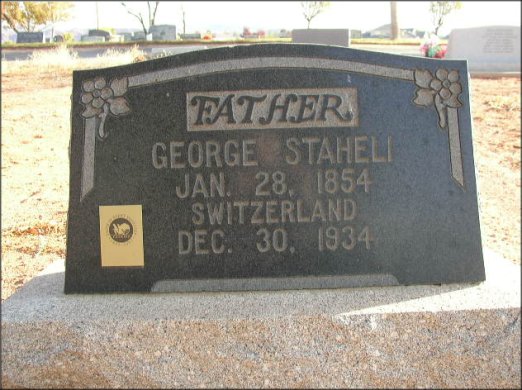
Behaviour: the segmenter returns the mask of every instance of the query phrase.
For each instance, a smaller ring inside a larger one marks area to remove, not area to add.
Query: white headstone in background
[[[521,46],[520,36],[521,28],[514,26],[487,26],[475,28],[459,29],[452,30],[450,36],[448,44],[448,48],[445,59],[468,59],[468,68],[470,72],[520,72],[521,68]]]
[[[108,41],[111,42],[124,42],[124,36],[122,35],[111,35]]]
[[[328,45],[334,45],[338,46],[349,47],[350,43],[350,29],[296,29],[292,31],[292,42],[295,43],[321,44]]]
[[[102,36],[92,36],[84,35],[82,36],[81,37],[81,42],[105,42],[105,38]]]

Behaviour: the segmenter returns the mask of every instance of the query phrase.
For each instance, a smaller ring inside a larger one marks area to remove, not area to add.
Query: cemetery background
[[[24,331],[6,338],[11,346],[21,345],[8,354],[15,360],[20,356],[34,356],[35,365],[26,370],[8,363],[2,377],[3,388],[19,385],[12,373],[24,372],[23,382],[83,387],[88,383],[97,386],[169,386],[193,387],[197,384],[249,387],[278,385],[316,387],[322,384],[374,386],[379,384],[413,387],[422,383],[434,386],[481,387],[487,382],[499,387],[511,387],[518,382],[517,365],[519,310],[451,310],[425,309],[422,298],[414,313],[357,314],[355,319],[343,311],[350,296],[363,294],[364,305],[392,291],[369,289],[320,290],[263,293],[231,294],[224,301],[221,294],[189,294],[174,300],[164,294],[152,297],[152,304],[168,302],[170,311],[139,304],[147,314],[170,313],[183,317],[187,315],[181,307],[171,307],[177,302],[190,308],[190,315],[182,319],[142,321],[139,308],[125,310],[125,296],[120,294],[110,297],[115,306],[99,311],[104,317],[93,321],[85,312],[98,306],[90,300],[84,308],[65,307],[59,273],[28,280],[52,261],[64,256],[68,181],[67,177],[70,103],[70,73],[72,68],[99,67],[134,61],[141,53],[112,54],[95,62],[71,59],[64,51],[53,56],[43,56],[28,64],[10,64],[2,71],[2,166],[3,182],[2,299],[27,282],[23,290],[5,304],[16,303],[42,281],[58,291],[58,297],[34,299],[35,304],[21,313],[51,313],[52,317]],[[520,233],[520,77],[471,80],[474,121],[474,138],[484,246],[520,264]],[[278,310],[285,314],[282,319],[263,319],[247,311],[261,298],[266,310],[257,311],[260,317]],[[443,300],[454,293],[452,285],[442,286],[420,286]],[[240,310],[247,319],[216,320],[208,317],[217,309],[220,317],[231,313],[222,305],[229,306],[233,316]],[[481,287],[462,288],[460,302],[474,302]],[[43,363],[40,342],[52,347],[51,359]],[[334,311],[335,316],[309,314],[319,306]],[[393,302],[409,303],[416,300],[414,295],[391,298]],[[516,296],[516,287],[493,297]],[[58,325],[65,318],[72,318],[74,327]],[[493,298],[480,294],[479,305]],[[127,358],[140,366],[128,369]],[[409,354],[418,357],[412,364],[408,364]],[[502,270],[506,268],[502,261],[493,258]],[[345,368],[354,363],[353,376]],[[107,296],[98,296],[103,306]],[[329,294],[340,299],[323,299]],[[280,303],[269,301],[275,295]],[[306,301],[306,296],[313,297],[313,303]],[[420,291],[413,286],[406,291]],[[79,354],[68,349],[81,349]],[[4,295],[4,287],[12,290]],[[306,308],[300,305],[303,297]]]
[[[2,302],[53,261],[65,258],[65,237],[67,213],[70,119],[71,69],[107,67],[144,59],[138,49],[125,53],[110,52],[101,59],[79,60],[62,49],[53,53],[43,52],[27,63],[2,64],[2,260]],[[470,82],[474,131],[473,135],[483,246],[520,265],[520,76],[514,77],[482,78],[472,77]],[[316,328],[317,333],[301,334],[306,326],[294,328],[289,320],[290,332],[275,342],[283,343],[297,334],[313,344],[318,352],[335,360],[335,352],[314,343],[322,329]],[[468,327],[467,322],[476,323],[471,310],[469,313],[450,313],[450,327],[442,330],[442,335]],[[186,334],[204,332],[200,327],[190,332],[183,330],[174,337],[181,340],[190,356],[201,357],[199,348],[186,340]],[[436,374],[429,373],[427,377],[445,380],[445,372],[458,371],[458,364],[448,367],[452,363],[441,357]],[[274,359],[272,368],[274,372],[283,369],[291,383],[297,383],[302,373]],[[252,330],[239,323],[226,330],[248,337]],[[50,376],[60,377],[66,369],[60,365],[49,364]],[[430,315],[410,318],[411,324],[401,324],[408,331],[419,318],[421,323],[430,322]],[[221,360],[204,359],[211,369],[221,373],[221,368],[212,366]],[[335,329],[336,340],[344,344],[346,335]],[[506,337],[501,342],[516,349],[516,343]],[[106,387],[110,385],[93,374],[93,381]],[[372,365],[379,360],[378,349],[369,352],[374,358]],[[505,324],[493,323],[493,328],[502,333]],[[486,319],[481,317],[477,321],[486,328],[490,325]],[[145,383],[138,375],[126,380]],[[66,365],[71,364],[74,372],[74,359],[65,358]],[[2,385],[8,387],[13,385],[3,376]],[[254,338],[245,341],[245,345],[259,342]],[[143,338],[135,336],[136,349]],[[487,359],[492,356],[484,351],[480,357]],[[265,378],[264,386],[270,386],[270,382]],[[233,361],[237,371],[240,362]],[[112,362],[121,360],[111,355]],[[81,385],[70,379],[67,383]],[[226,351],[233,356],[238,351]],[[412,387],[419,382],[407,382]],[[500,366],[508,364],[495,360]],[[321,374],[330,375],[327,371],[321,370]],[[441,337],[443,348],[446,337]],[[429,342],[433,340],[430,328]],[[163,353],[154,349],[154,355]],[[86,362],[87,372],[91,363]],[[361,324],[362,329],[369,324]]]

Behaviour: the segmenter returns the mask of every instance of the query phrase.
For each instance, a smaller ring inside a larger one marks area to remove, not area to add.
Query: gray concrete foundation
[[[486,282],[474,285],[410,286],[264,292],[112,294],[106,295],[63,295],[64,276],[63,261],[58,261],[4,302],[2,306],[2,387],[104,388],[111,387],[242,387],[440,387],[511,388],[520,387],[520,297],[520,267],[485,250]]]

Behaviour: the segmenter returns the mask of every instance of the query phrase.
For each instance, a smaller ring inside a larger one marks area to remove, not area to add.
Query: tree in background
[[[151,27],[155,24],[155,20],[156,14],[160,1],[153,2],[147,2],[148,14],[148,27],[146,26],[144,18],[141,12],[136,11],[131,9],[122,1],[121,4],[127,11],[131,15],[137,18],[142,26],[143,32],[144,30],[145,35],[148,35]]]
[[[60,2],[54,1],[56,2],[46,2],[47,13],[48,17],[48,22],[52,23],[52,38],[54,38],[54,25],[58,22],[66,20],[70,18],[70,10],[73,6],[73,2]]]
[[[307,22],[307,27],[309,30],[312,19],[319,15],[321,13],[325,11],[330,5],[330,1],[304,1],[306,2],[301,2],[301,6],[303,14]]]
[[[399,38],[400,34],[399,26],[398,22],[397,13],[397,2],[395,1],[390,1],[391,19],[391,38],[395,40]]]
[[[24,31],[32,32],[37,26],[45,24],[44,11],[42,4],[36,2],[7,1],[2,3],[2,20],[5,20],[8,24],[15,32]]]
[[[70,2],[44,2],[22,1],[6,1],[2,3],[2,11],[1,18],[7,22],[11,29],[17,32],[23,31],[32,32],[36,29],[50,23],[54,24],[57,22],[65,20],[70,17],[68,10],[74,5]]]
[[[433,22],[434,26],[435,26],[434,30],[434,34],[437,35],[440,28],[443,24],[447,15],[456,10],[460,9],[462,5],[460,1],[435,1],[430,3],[430,13],[432,14]]]
[[[181,2],[180,7],[180,11],[182,18],[183,34],[186,34],[186,13],[183,2],[182,4]]]

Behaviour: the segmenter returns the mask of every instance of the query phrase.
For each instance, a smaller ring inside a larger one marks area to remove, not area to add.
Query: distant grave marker
[[[200,33],[191,33],[189,34],[180,34],[180,38],[184,40],[198,40],[202,38]]]
[[[124,42],[132,41],[133,34],[128,32],[123,32],[125,33],[121,33],[121,37],[122,35],[123,37]]]
[[[292,42],[302,44],[319,44],[341,46],[346,47],[350,46],[350,29],[296,29],[292,31]]]
[[[353,39],[358,39],[362,38],[362,31],[360,30],[352,30],[354,29],[350,30],[350,38]]]
[[[95,37],[103,37],[104,39],[104,41],[109,41],[111,35],[108,31],[102,30],[93,29],[88,31],[88,36]]]
[[[105,42],[105,38],[102,36],[94,36],[85,35],[81,36],[81,41],[84,42]]]
[[[43,43],[44,41],[44,37],[43,32],[18,32],[17,35],[17,43]]]
[[[144,32],[142,31],[136,31],[138,32],[134,32],[132,36],[132,40],[136,41],[139,40],[146,40],[146,36]]]
[[[176,30],[176,25],[155,25],[150,27],[150,32],[152,35],[153,40],[158,41],[172,41],[177,39]]]
[[[470,71],[497,72],[520,72],[521,68],[521,54],[520,27],[508,26],[489,26],[463,29],[456,29],[451,31],[446,56],[449,59],[468,59],[468,66]]]
[[[114,34],[116,35],[111,35],[109,39],[108,38],[108,42],[123,42],[125,41],[125,37],[124,36],[119,34]]]

